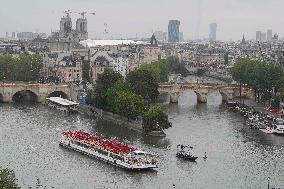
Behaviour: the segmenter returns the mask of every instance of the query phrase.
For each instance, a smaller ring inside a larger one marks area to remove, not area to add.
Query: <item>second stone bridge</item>
[[[159,89],[158,89],[160,93],[168,93],[170,96],[170,102],[173,103],[178,103],[179,98],[182,93],[186,91],[191,90],[195,92],[197,96],[197,101],[201,103],[207,103],[207,98],[210,93],[218,92],[221,94],[223,103],[224,102],[226,102],[230,100],[240,96],[239,89],[241,88],[237,85],[219,84],[201,83],[160,83],[159,85]],[[244,88],[242,89],[242,93],[241,95],[246,97],[249,98],[252,96],[252,90],[248,88]]]

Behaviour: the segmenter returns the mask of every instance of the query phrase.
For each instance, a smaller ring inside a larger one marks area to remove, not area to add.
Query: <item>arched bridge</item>
[[[72,96],[71,86],[64,84],[54,85],[56,84],[40,84],[18,83],[0,83],[0,102],[12,102],[25,97],[28,96],[28,98],[32,98],[34,102],[44,102],[47,97],[54,96],[61,96],[64,98],[71,98]]]
[[[173,103],[178,103],[178,100],[181,94],[185,91],[191,90],[195,92],[197,96],[197,101],[203,103],[207,103],[207,98],[208,94],[216,92],[220,92],[222,99],[223,102],[226,102],[230,100],[240,96],[239,91],[240,87],[237,85],[223,84],[201,83],[160,83],[159,86],[159,92],[161,93],[165,92],[170,94],[170,102]],[[252,96],[252,90],[248,88],[243,88],[242,96],[245,96],[249,98]]]

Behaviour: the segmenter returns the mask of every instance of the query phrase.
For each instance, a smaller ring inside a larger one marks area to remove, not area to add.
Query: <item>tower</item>
[[[169,21],[168,30],[168,42],[173,42],[171,43],[178,42],[179,42],[179,37],[180,33],[179,29],[180,25],[180,21],[178,20],[171,20]]]
[[[72,21],[70,15],[70,13],[69,12],[65,13],[67,14],[66,17],[62,17],[60,23],[60,33],[65,34],[67,34],[71,32],[72,30]]]
[[[217,37],[217,24],[215,23],[211,23],[209,26],[210,31],[209,34],[209,40],[212,41],[216,41]]]
[[[272,41],[273,36],[272,32],[273,33],[271,29],[267,30],[267,41]]]
[[[89,39],[88,38],[87,25],[87,19],[85,18],[78,18],[76,22],[76,32],[78,33],[80,41],[83,40]]]

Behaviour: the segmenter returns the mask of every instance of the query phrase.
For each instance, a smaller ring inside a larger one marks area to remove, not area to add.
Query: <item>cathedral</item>
[[[53,32],[51,38],[58,41],[65,41],[72,42],[76,41],[77,42],[82,41],[88,39],[87,24],[87,19],[84,17],[78,18],[76,21],[76,27],[77,28],[73,29],[72,24],[72,20],[69,13],[67,11],[66,16],[63,16],[60,21],[60,28],[59,32]]]

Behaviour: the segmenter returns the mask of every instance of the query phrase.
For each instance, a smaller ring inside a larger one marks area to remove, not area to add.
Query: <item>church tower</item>
[[[80,41],[83,40],[84,40],[88,39],[87,24],[87,19],[85,18],[78,18],[76,22],[76,31],[78,35]]]
[[[69,13],[67,13],[66,17],[62,17],[60,23],[60,33],[63,34],[67,34],[71,32],[72,30],[72,21]]]

